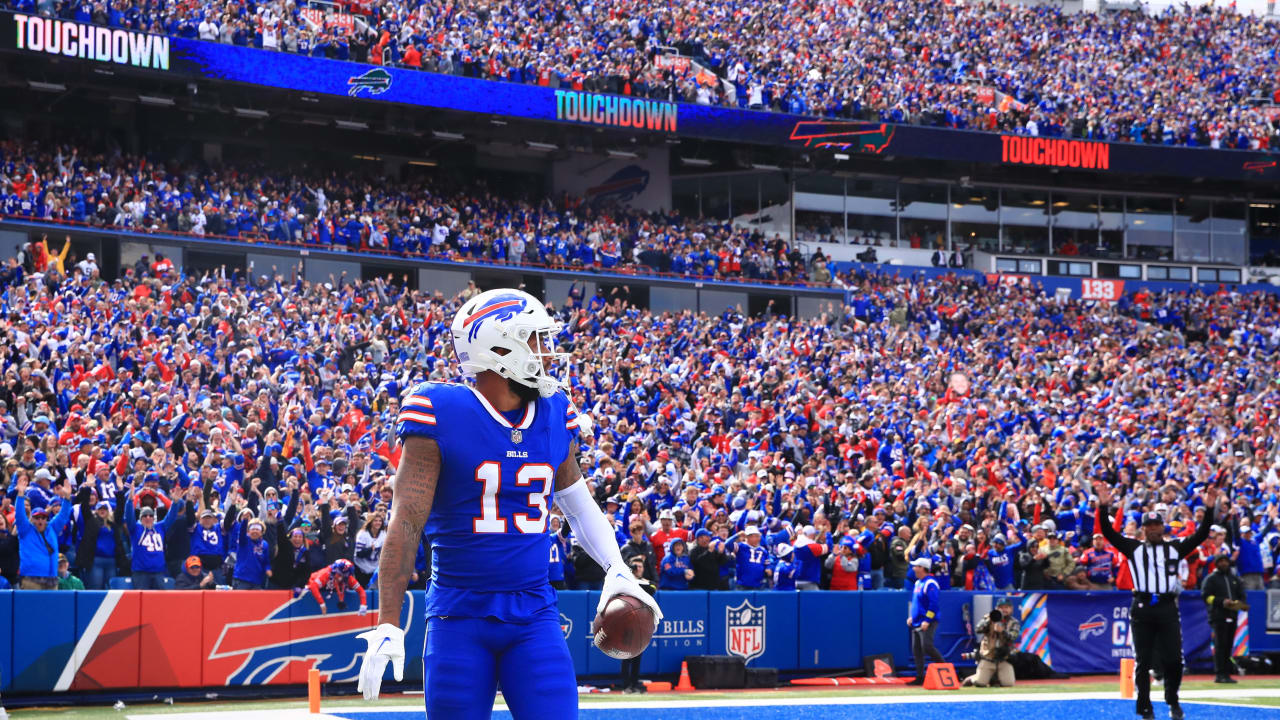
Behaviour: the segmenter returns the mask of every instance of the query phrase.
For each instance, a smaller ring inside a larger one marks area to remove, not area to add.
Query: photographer
[[[1205,580],[1202,590],[1202,596],[1208,607],[1210,623],[1213,629],[1215,683],[1236,684],[1232,676],[1232,651],[1237,628],[1237,620],[1240,611],[1248,609],[1243,583],[1231,570],[1231,555],[1223,553],[1216,556],[1214,560],[1215,570]]]
[[[1013,608],[1012,601],[1007,597],[1001,599],[994,610],[981,620],[975,629],[980,638],[977,668],[975,675],[970,678],[971,684],[977,687],[988,687],[993,677],[997,678],[1000,687],[1014,687],[1015,673],[1009,659],[1019,640],[1020,632],[1020,624],[1012,615]]]

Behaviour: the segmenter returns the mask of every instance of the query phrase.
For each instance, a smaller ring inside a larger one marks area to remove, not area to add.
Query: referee
[[[1149,672],[1157,655],[1164,674],[1164,692],[1172,720],[1182,720],[1184,715],[1179,703],[1178,692],[1182,676],[1182,638],[1177,600],[1180,590],[1179,563],[1207,539],[1218,499],[1218,488],[1210,487],[1203,496],[1206,514],[1193,536],[1177,542],[1165,541],[1164,518],[1152,511],[1142,516],[1142,542],[1122,536],[1111,525],[1109,511],[1110,489],[1100,482],[1095,484],[1103,535],[1128,559],[1134,585],[1130,617],[1136,662],[1135,679],[1137,690],[1136,712],[1145,720],[1155,718],[1150,696],[1151,679]]]

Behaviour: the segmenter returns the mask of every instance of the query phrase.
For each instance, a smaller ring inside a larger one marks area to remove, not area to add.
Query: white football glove
[[[588,414],[582,411],[577,418],[577,424],[579,429],[579,433],[584,436],[588,442],[593,441],[595,436],[594,425],[594,419]]]
[[[634,597],[645,603],[654,613],[654,623],[655,631],[663,615],[654,598],[637,583],[630,568],[624,564],[614,564],[607,570],[597,609],[597,614],[602,613],[609,600],[618,595],[626,595]]]
[[[356,636],[367,641],[368,647],[363,657],[358,680],[358,691],[362,693],[365,700],[374,700],[378,698],[381,684],[388,661],[392,663],[393,675],[397,682],[403,681],[404,656],[404,631],[393,625],[384,623],[371,630]]]

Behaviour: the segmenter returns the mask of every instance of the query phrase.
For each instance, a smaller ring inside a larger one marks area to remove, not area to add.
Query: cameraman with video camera
[[[971,684],[977,687],[988,687],[993,677],[998,678],[998,685],[1002,687],[1014,687],[1015,671],[1009,660],[1020,639],[1020,623],[1012,616],[1013,608],[1012,601],[1006,597],[997,602],[997,609],[992,611],[979,622],[975,630],[980,639],[976,674],[970,678]]]

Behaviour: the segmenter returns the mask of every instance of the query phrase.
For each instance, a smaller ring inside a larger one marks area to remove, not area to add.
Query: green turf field
[[[305,697],[265,701],[221,701],[178,703],[171,705],[160,703],[130,705],[124,712],[117,712],[106,706],[91,706],[72,708],[38,708],[9,711],[14,720],[73,720],[141,715],[162,715],[177,712],[218,712],[292,710],[306,707]],[[688,700],[711,701],[718,699],[775,699],[788,704],[803,704],[806,700],[819,698],[921,695],[942,695],[921,689],[897,686],[880,689],[793,689],[683,693],[666,692],[643,695],[624,695],[617,693],[596,693],[579,696],[582,706],[628,702]],[[988,688],[965,688],[957,692],[968,695],[987,694],[995,695],[1015,693],[1118,693],[1116,679],[1059,682],[1045,681],[1022,683],[1012,689]],[[1251,689],[1274,691],[1280,687],[1280,676],[1242,678],[1238,686],[1221,686],[1208,681],[1186,682],[1183,690],[1231,689],[1240,693],[1240,697],[1219,699],[1212,702],[1271,707],[1280,707],[1280,698],[1272,697],[1249,698],[1247,692]],[[354,696],[323,698],[322,709],[400,707],[422,703],[421,694],[389,696],[369,704]],[[1159,698],[1159,687],[1154,694]]]

